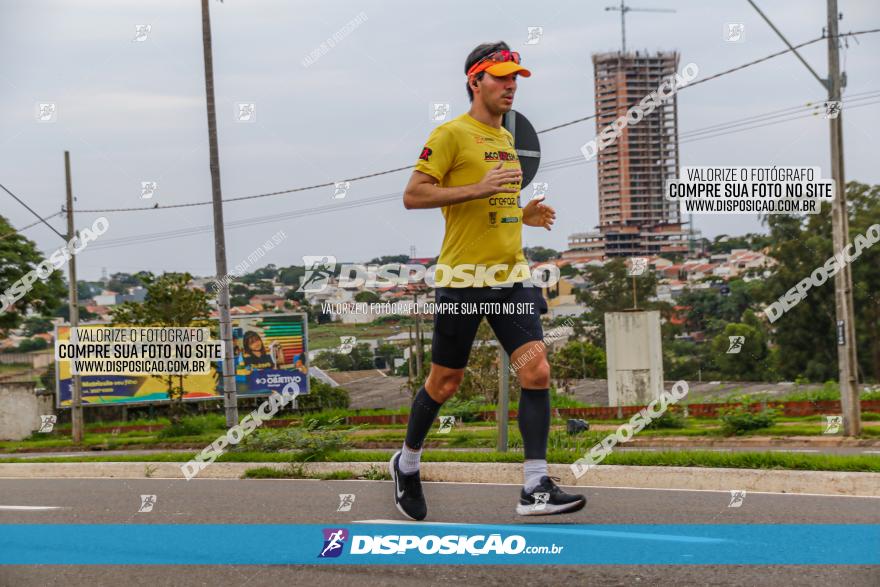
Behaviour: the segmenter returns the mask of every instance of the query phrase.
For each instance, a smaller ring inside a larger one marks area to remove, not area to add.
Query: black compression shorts
[[[544,340],[540,316],[549,310],[539,287],[525,287],[519,282],[512,286],[495,289],[490,287],[470,288],[437,288],[435,295],[437,306],[435,311],[432,347],[432,362],[448,368],[461,369],[466,367],[477,330],[482,319],[486,318],[506,352],[510,355],[519,347],[529,342]]]

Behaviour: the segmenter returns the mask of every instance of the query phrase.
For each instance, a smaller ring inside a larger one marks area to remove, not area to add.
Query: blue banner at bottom
[[[563,564],[675,565],[686,564],[880,565],[880,525],[789,524],[785,525],[702,524],[698,525],[579,525],[551,524],[505,525],[456,524],[366,524],[336,525],[122,524],[0,524],[0,564],[72,564],[76,565],[131,564],[189,565],[196,564]]]

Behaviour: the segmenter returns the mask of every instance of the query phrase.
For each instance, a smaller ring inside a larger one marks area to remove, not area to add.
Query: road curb
[[[880,473],[816,471],[765,470],[720,468],[599,465],[589,471],[579,479],[575,479],[568,465],[551,464],[548,469],[551,475],[559,477],[562,485],[581,486],[730,491],[739,490],[758,492],[801,493],[870,497],[880,497]],[[0,463],[0,478],[184,478],[180,463],[156,462],[103,462],[99,463]],[[522,465],[517,463],[498,463],[428,462],[422,464],[422,480],[430,481],[522,484]],[[284,463],[213,463],[200,472],[196,479],[239,479],[249,468],[266,467],[281,470],[288,466]],[[350,471],[357,475],[365,474],[371,467],[386,471],[386,462],[323,462],[304,465],[304,471],[313,474],[325,474],[338,471]]]

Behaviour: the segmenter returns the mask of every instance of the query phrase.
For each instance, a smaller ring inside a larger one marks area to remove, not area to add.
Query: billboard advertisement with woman
[[[267,314],[233,317],[232,322],[236,388],[239,397],[265,396],[275,391],[279,392],[291,381],[296,382],[302,393],[308,393],[307,340],[307,321],[304,314]],[[168,377],[157,375],[82,375],[83,405],[134,404],[169,402]],[[183,401],[214,400],[223,398],[221,361],[212,363],[211,373],[187,375],[173,378],[173,384],[183,386]],[[72,395],[72,376],[69,361],[57,361],[56,366],[57,396],[56,404],[59,408],[70,407]],[[57,326],[55,336],[58,341],[69,340],[69,326]],[[86,324],[82,328],[99,328],[107,324]]]
[[[306,318],[300,314],[272,314],[269,315],[243,316],[232,318],[233,343],[235,362],[236,385],[239,396],[265,395],[275,391],[280,391],[288,383],[298,377],[302,389],[307,390],[308,373],[306,347]]]

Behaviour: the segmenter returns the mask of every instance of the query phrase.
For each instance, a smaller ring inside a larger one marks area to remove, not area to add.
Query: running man
[[[438,126],[429,136],[403,195],[406,209],[442,208],[445,224],[445,233],[438,264],[457,269],[464,265],[491,268],[484,279],[455,279],[435,292],[437,304],[513,304],[533,311],[518,314],[502,313],[476,314],[435,313],[430,374],[413,399],[404,446],[392,456],[389,466],[395,486],[394,504],[408,519],[423,520],[428,512],[418,473],[422,446],[442,404],[456,392],[462,380],[478,327],[485,316],[514,365],[525,359],[517,372],[521,387],[518,422],[524,445],[524,483],[516,510],[520,515],[540,515],[573,512],[585,507],[586,497],[563,492],[548,475],[546,455],[550,423],[549,366],[544,349],[540,314],[548,312],[540,288],[522,285],[531,278],[522,249],[522,224],[551,230],[556,212],[538,196],[521,209],[519,202],[522,174],[511,134],[501,126],[503,115],[512,109],[518,75],[529,77],[531,72],[522,66],[520,56],[504,42],[479,45],[466,59],[467,91],[472,104],[469,112]]]

